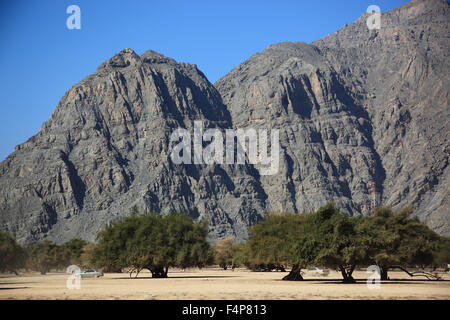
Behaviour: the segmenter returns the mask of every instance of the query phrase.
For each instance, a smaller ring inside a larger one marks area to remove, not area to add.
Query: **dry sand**
[[[275,272],[253,272],[243,269],[229,270],[225,271],[213,268],[208,268],[200,270],[192,269],[186,271],[169,269],[169,279],[152,279],[150,273],[144,272],[136,279],[130,279],[127,273],[106,274],[102,278],[82,280],[80,290],[66,288],[67,273],[50,273],[43,276],[37,273],[29,273],[18,276],[4,274],[0,276],[0,299],[138,299],[171,300],[175,299],[192,300],[241,300],[256,299],[283,300],[296,299],[300,300],[319,299],[450,299],[450,275],[441,272],[444,281],[431,281],[421,278],[411,278],[404,273],[395,271],[389,273],[391,281],[382,281],[380,289],[368,290],[365,279],[370,275],[363,271],[355,271],[354,278],[360,280],[355,284],[340,284],[341,277],[339,273],[333,271],[326,277],[320,277],[306,276],[304,281],[293,282],[280,280],[287,273]]]

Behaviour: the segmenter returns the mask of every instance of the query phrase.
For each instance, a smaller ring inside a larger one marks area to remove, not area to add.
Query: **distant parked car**
[[[92,277],[93,278],[97,278],[103,276],[103,272],[100,272],[96,270],[90,269],[89,269],[75,275],[81,278],[88,278]]]
[[[322,276],[326,276],[328,275],[330,271],[327,269],[322,269],[318,267],[312,267],[306,270],[307,271],[302,271],[301,274],[304,275],[309,274],[307,275]]]

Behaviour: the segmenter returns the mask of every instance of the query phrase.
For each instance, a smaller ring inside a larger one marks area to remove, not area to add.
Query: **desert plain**
[[[363,270],[354,271],[355,284],[341,284],[341,275],[333,270],[326,276],[305,275],[303,281],[281,281],[282,277],[288,273],[276,272],[253,272],[246,269],[224,270],[216,268],[205,268],[203,269],[169,270],[169,277],[164,279],[153,279],[148,271],[141,272],[138,278],[130,278],[127,273],[106,273],[103,277],[82,279],[79,289],[69,289],[66,284],[69,275],[62,272],[43,275],[36,273],[25,273],[18,275],[0,274],[0,300],[30,300],[39,299],[50,300],[155,300],[315,300],[387,299],[414,300],[450,300],[450,274],[440,271],[441,281],[428,280],[422,277],[411,277],[400,271],[389,271],[389,281],[381,281],[379,289],[368,289],[367,279],[371,274]]]

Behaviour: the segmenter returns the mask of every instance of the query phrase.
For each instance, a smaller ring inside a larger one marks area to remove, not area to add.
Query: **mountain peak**
[[[146,50],[141,56],[142,60],[147,63],[170,63],[172,64],[177,63],[174,59],[166,57],[164,55],[152,50]]]
[[[100,65],[97,69],[98,70],[104,69],[109,67],[112,68],[123,68],[127,67],[131,65],[135,65],[141,62],[140,56],[136,54],[133,50],[129,48],[125,48],[111,58],[106,61]]]

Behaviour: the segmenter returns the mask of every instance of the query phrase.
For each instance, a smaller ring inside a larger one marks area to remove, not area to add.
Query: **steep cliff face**
[[[361,17],[355,24],[315,43],[333,63],[340,63],[341,73],[346,68],[357,65],[363,68],[351,72],[350,78],[361,79],[365,93],[360,101],[368,109],[374,129],[373,136],[375,148],[381,159],[385,177],[382,184],[383,192],[382,203],[398,208],[408,205],[415,209],[414,212],[436,230],[446,234],[450,232],[449,222],[450,204],[448,160],[449,156],[449,116],[448,85],[450,78],[449,56],[450,40],[449,6],[447,0],[414,1],[381,16],[382,28],[375,32],[364,28],[366,16]]]
[[[344,82],[334,68],[316,47],[301,43],[284,43],[272,46],[260,54],[254,56],[221,79],[216,85],[231,113],[234,125],[238,127],[268,127],[280,130],[280,172],[274,176],[268,176],[261,179],[264,189],[268,195],[267,207],[269,211],[284,211],[305,212],[312,211],[328,201],[334,201],[336,205],[350,213],[370,211],[370,182],[376,178],[381,165],[380,160],[373,146],[371,123],[367,111],[356,100],[346,88]]]
[[[125,49],[99,67],[96,73],[88,77],[69,90],[61,100],[52,116],[42,127],[39,133],[23,144],[1,164],[0,194],[2,230],[12,231],[21,242],[31,242],[46,238],[62,241],[79,235],[92,240],[99,228],[113,219],[130,214],[130,208],[136,206],[140,212],[189,212],[193,218],[211,220],[211,238],[219,238],[231,233],[245,238],[245,226],[257,222],[263,212],[264,193],[248,166],[233,167],[214,165],[174,165],[170,158],[171,149],[170,136],[176,128],[192,129],[194,120],[202,120],[205,127],[231,128],[230,117],[217,91],[194,65],[178,63],[159,54],[149,51],[139,56],[129,49]]]
[[[449,56],[449,6],[447,1],[430,0],[426,1],[414,1],[381,16],[381,30],[370,30],[366,23],[368,15],[364,15],[353,24],[309,45],[302,43],[284,43],[272,46],[261,53],[255,55],[218,81],[216,85],[230,111],[235,126],[272,126],[280,129],[283,148],[283,172],[276,182],[271,178],[261,180],[268,196],[268,205],[273,210],[310,211],[329,199],[351,214],[368,214],[370,207],[370,182],[376,182],[380,204],[397,208],[410,205],[416,214],[440,233],[449,233],[449,173],[447,169],[449,156],[449,118],[448,85],[450,79]]]
[[[126,48],[101,65],[96,72],[73,87],[62,98],[53,114],[37,134],[21,145],[0,166],[0,230],[11,232],[20,242],[27,243],[47,239],[61,242],[76,236],[94,240],[96,232],[106,223],[126,215],[136,206],[140,212],[188,212],[194,219],[209,219],[211,241],[233,234],[239,239],[246,239],[248,226],[263,218],[266,213],[276,211],[309,212],[330,201],[351,215],[370,214],[371,182],[376,181],[380,204],[401,208],[409,204],[418,216],[440,233],[449,234],[450,182],[448,162],[450,152],[448,86],[450,78],[449,57],[449,6],[447,1],[429,0],[412,2],[381,16],[381,30],[368,30],[365,14],[354,23],[323,39],[310,44],[289,42],[273,45],[238,66],[213,86],[195,65],[177,62],[152,51],[139,55]],[[173,146],[169,139],[174,129],[185,128],[192,132],[195,120],[202,121],[204,128],[280,129],[280,160],[278,173],[270,176],[259,175],[257,167],[250,165],[203,164],[175,165],[170,157]]]

